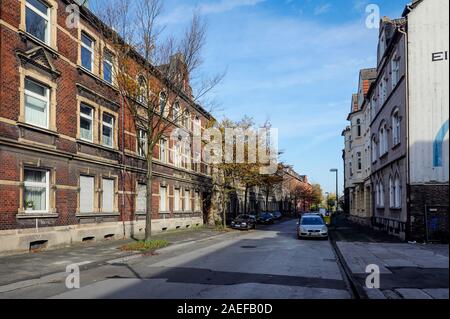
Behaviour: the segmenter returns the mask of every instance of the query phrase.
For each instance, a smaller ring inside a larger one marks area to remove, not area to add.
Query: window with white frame
[[[180,207],[181,202],[180,189],[175,189],[174,192],[174,211],[177,212],[181,211],[181,207]]]
[[[400,144],[401,132],[401,123],[399,114],[399,110],[397,110],[393,113],[392,120],[392,137],[393,145],[395,146],[399,144]]]
[[[190,190],[185,190],[184,193],[184,210],[188,212],[191,211],[191,205]]]
[[[141,129],[138,130],[137,145],[138,143],[137,147],[138,155],[142,157],[146,157],[147,151],[148,140],[147,139],[147,132]]]
[[[113,83],[113,55],[109,52],[105,50],[104,52],[103,61],[103,79],[107,82],[111,84]]]
[[[45,2],[38,0],[27,0],[25,5],[26,9],[25,16],[26,32],[48,45],[50,44],[50,12],[50,8]]]
[[[394,181],[391,176],[389,179],[389,198],[390,208],[394,208],[395,206],[395,188]]]
[[[185,110],[184,117],[183,126],[189,131],[191,130],[191,126],[190,128],[191,122],[191,116],[189,111],[187,110]]]
[[[388,141],[387,126],[384,122],[380,128],[379,135],[379,153],[380,157],[384,155],[388,152]]]
[[[94,120],[94,108],[91,107],[81,102],[80,107],[80,137],[81,139],[86,141],[93,142],[93,138],[94,124],[93,126]]]
[[[49,212],[49,193],[50,189],[49,185],[50,173],[48,170],[44,170],[28,168],[24,168],[24,207],[27,212],[40,213],[44,213]]]
[[[392,59],[391,64],[392,82],[392,89],[394,89],[398,83],[400,78],[400,57],[395,54]]]
[[[50,92],[49,88],[29,78],[25,78],[25,122],[33,125],[48,129],[49,125],[49,114],[50,96]]]
[[[160,186],[160,191],[159,189],[160,195],[160,204],[159,206],[160,212],[167,212],[168,210],[167,190],[167,187],[163,186]]]
[[[394,182],[395,192],[394,194],[395,198],[394,207],[397,208],[401,208],[401,183],[400,179],[398,175],[396,175]]]
[[[90,176],[80,176],[80,182],[79,201],[80,213],[90,213],[94,212],[94,177]]]
[[[137,188],[137,192],[136,190],[137,195],[136,202],[136,212],[137,212],[141,213],[146,212],[147,202],[147,189],[146,184],[138,183]]]
[[[194,120],[194,132],[193,132],[195,136],[201,136],[201,122],[199,117],[197,115]]]
[[[378,154],[377,153],[378,147],[375,135],[372,139],[371,144],[372,163],[376,162],[378,158]]]
[[[107,147],[112,148],[114,147],[114,117],[106,113],[103,113],[102,122],[102,144]]]
[[[180,111],[180,106],[178,102],[177,101],[174,105],[173,112],[173,121],[178,124],[179,123]]]
[[[103,178],[102,181],[102,212],[110,213],[114,212],[114,192],[115,194],[114,187],[114,180],[112,179]]]
[[[379,206],[380,208],[384,208],[385,199],[384,196],[384,186],[382,182],[380,182],[379,187]]]
[[[164,162],[165,164],[167,161],[167,144],[167,140],[163,138],[161,138],[160,140],[159,147],[160,145],[159,150],[160,152],[159,157],[160,161]]]
[[[166,111],[167,105],[167,97],[166,93],[162,92],[161,91],[159,98],[159,112],[162,112],[160,113],[165,114],[167,110]]]
[[[146,105],[147,103],[147,85],[144,76],[140,75],[138,78],[138,85],[137,90],[138,88],[137,97],[138,98],[136,98],[139,103]]]
[[[377,106],[375,96],[373,96],[371,100],[371,118],[374,119],[377,111]]]
[[[356,122],[357,128],[357,136],[360,137],[361,137],[362,133],[361,126],[361,120],[359,119],[357,119],[357,124]]]
[[[183,159],[182,160],[183,155],[182,150],[182,144],[180,141],[176,141],[174,147],[174,165],[181,168]]]
[[[184,143],[183,156],[183,167],[186,169],[191,169],[191,147],[188,141]]]
[[[95,41],[90,37],[83,32],[81,34],[81,63],[82,67],[91,72],[93,72],[94,60],[94,53]]]
[[[384,78],[380,81],[379,88],[379,107],[381,108],[384,104],[386,102],[387,94],[387,87],[386,82],[387,84],[387,80],[388,79]]]

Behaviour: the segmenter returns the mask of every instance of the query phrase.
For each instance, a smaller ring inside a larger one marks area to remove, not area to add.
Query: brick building
[[[0,4],[0,252],[25,251],[34,243],[44,243],[51,247],[89,240],[128,236],[143,232],[145,228],[145,184],[146,164],[138,145],[142,140],[142,133],[133,123],[128,112],[121,104],[112,70],[114,66],[114,51],[98,33],[99,20],[86,8],[81,7],[81,21],[77,28],[68,28],[66,6],[74,2],[66,0],[2,0]],[[201,225],[208,217],[208,200],[211,182],[210,170],[206,164],[192,165],[190,161],[179,161],[180,156],[193,157],[190,145],[180,146],[174,141],[163,138],[155,149],[153,171],[153,230],[157,231]],[[202,130],[213,117],[201,107],[194,103],[187,85],[186,91],[179,95],[179,107],[188,110],[188,118],[180,123],[173,123],[173,128],[179,127],[191,133],[196,130]],[[171,94],[159,75],[155,71],[153,86]]]

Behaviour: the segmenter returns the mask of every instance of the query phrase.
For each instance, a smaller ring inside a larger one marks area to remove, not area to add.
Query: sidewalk
[[[105,241],[74,245],[70,247],[61,249],[45,251],[41,252],[9,256],[0,256],[0,286],[3,286],[22,281],[33,280],[53,274],[66,271],[66,265],[77,264],[87,269],[101,265],[109,261],[124,258],[131,258],[142,255],[135,252],[128,252],[118,249],[124,245],[134,241],[130,239],[123,240]],[[184,243],[196,241],[220,235],[225,233],[213,229],[201,228],[196,229],[175,231],[154,235],[154,239],[158,239],[167,240],[170,245],[179,245]]]
[[[374,299],[449,299],[449,246],[436,244],[412,244],[404,243],[393,237],[369,230],[341,219],[336,224],[331,231],[332,237],[344,259],[353,278],[359,286],[363,288],[369,298]],[[377,265],[380,270],[380,289],[367,289],[365,283],[367,276],[366,269],[367,265]]]

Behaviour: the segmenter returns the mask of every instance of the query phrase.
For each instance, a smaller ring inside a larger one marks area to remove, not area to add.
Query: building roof
[[[368,68],[364,69],[361,69],[360,72],[360,78],[363,80],[372,80],[376,79],[377,75],[377,69],[375,68]]]

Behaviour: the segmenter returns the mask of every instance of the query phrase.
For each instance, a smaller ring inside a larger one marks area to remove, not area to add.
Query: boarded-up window
[[[167,198],[167,189],[168,188],[160,186],[160,212],[166,212],[168,211]]]
[[[144,184],[138,184],[137,193],[136,212],[146,212],[146,206],[147,208],[146,201],[146,191],[147,193],[146,185]]]
[[[110,179],[103,179],[102,182],[102,191],[103,189],[102,198],[102,211],[105,212],[112,213],[114,210],[114,180]]]
[[[177,211],[181,211],[180,206],[180,189],[175,189],[174,192],[174,211],[177,212]]]
[[[94,177],[84,176],[80,176],[80,212],[83,213],[92,213],[94,210]]]

